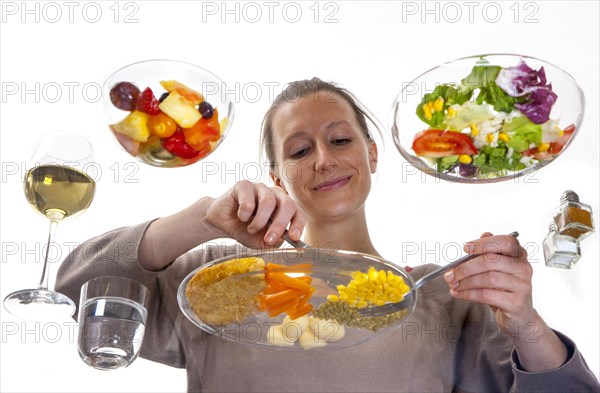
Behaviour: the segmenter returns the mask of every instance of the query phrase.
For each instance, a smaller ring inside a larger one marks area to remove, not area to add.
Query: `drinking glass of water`
[[[147,316],[147,310],[149,298],[149,290],[139,282],[121,277],[99,277],[86,282],[82,287],[80,296],[78,350],[80,356],[84,362],[94,368],[104,370],[112,370],[127,367],[137,358],[142,344]]]

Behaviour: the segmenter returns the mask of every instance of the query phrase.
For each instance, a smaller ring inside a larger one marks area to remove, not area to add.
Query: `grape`
[[[122,110],[131,111],[136,108],[136,104],[140,91],[138,87],[133,84],[129,82],[120,82],[114,85],[110,91],[110,99],[114,106]]]
[[[212,118],[214,113],[214,110],[211,104],[206,101],[205,101],[200,104],[198,109],[201,114],[203,118],[208,119]]]

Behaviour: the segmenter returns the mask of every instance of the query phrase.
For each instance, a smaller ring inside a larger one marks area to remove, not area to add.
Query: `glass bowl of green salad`
[[[393,140],[401,155],[411,164],[425,173],[448,181],[466,183],[487,183],[513,179],[536,171],[552,162],[566,150],[579,131],[583,117],[585,98],[581,88],[572,76],[560,68],[543,60],[528,56],[511,54],[488,54],[462,58],[434,67],[403,86],[393,104],[390,121]]]

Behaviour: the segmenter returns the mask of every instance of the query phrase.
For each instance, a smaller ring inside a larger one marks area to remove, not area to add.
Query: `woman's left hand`
[[[528,261],[526,252],[515,237],[509,235],[493,236],[489,233],[484,233],[480,239],[466,244],[465,251],[471,254],[482,254],[458,266],[445,274],[444,278],[450,286],[450,293],[454,298],[486,304],[493,309],[499,327],[504,333],[512,337],[521,366],[528,371],[542,371],[555,369],[565,363],[568,357],[566,346],[555,333],[551,330],[533,307],[532,296],[532,277],[533,269]]]
[[[477,302],[489,305],[495,313],[497,322],[502,331],[517,340],[519,335],[531,328],[533,323],[538,322],[539,316],[533,306],[532,297],[532,268],[527,258],[527,253],[515,237],[508,235],[493,236],[489,233],[484,233],[480,239],[466,244],[464,248],[467,253],[474,254],[481,254],[470,261],[462,264],[445,274],[444,278],[450,286],[450,295],[458,299]]]

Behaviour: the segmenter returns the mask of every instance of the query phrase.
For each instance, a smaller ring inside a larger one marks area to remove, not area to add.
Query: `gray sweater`
[[[569,349],[569,360],[560,368],[545,372],[526,372],[521,369],[510,338],[501,333],[489,308],[479,304],[455,300],[449,294],[447,284],[442,280],[434,280],[421,288],[416,308],[412,315],[396,329],[384,333],[363,344],[344,349],[325,351],[286,351],[248,346],[228,341],[205,333],[189,321],[178,308],[176,293],[181,280],[200,264],[238,252],[241,246],[204,245],[182,256],[160,272],[145,271],[138,263],[137,252],[140,241],[149,222],[137,226],[117,229],[85,242],[70,254],[59,268],[56,289],[74,299],[79,299],[80,286],[91,278],[106,275],[129,277],[146,285],[152,293],[141,356],[147,359],[187,370],[188,391],[257,392],[386,392],[600,392],[600,385],[573,342],[564,335],[557,333]],[[416,279],[436,266],[424,265],[414,269],[411,274]]]

